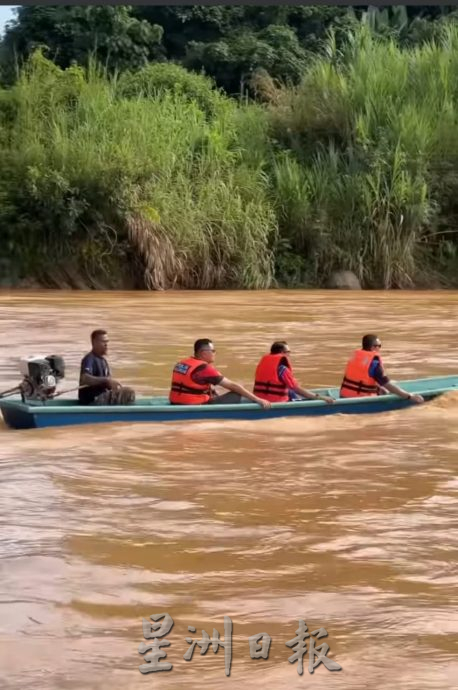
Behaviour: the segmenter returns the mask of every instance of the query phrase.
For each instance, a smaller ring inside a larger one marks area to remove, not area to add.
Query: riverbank
[[[252,75],[259,102],[240,103],[217,90],[209,79],[170,64],[153,64],[133,74],[109,77],[97,67],[61,69],[36,52],[13,87],[0,91],[0,142],[4,153],[0,162],[0,235],[3,284],[24,285],[24,280],[41,286],[83,289],[261,289],[278,286],[324,288],[336,271],[352,271],[363,288],[457,287],[458,283],[458,179],[455,172],[458,149],[458,29],[450,25],[439,42],[403,50],[392,41],[376,39],[363,28],[354,34],[344,50],[338,51],[330,40],[327,56],[313,58],[298,88],[283,87],[264,74]]]

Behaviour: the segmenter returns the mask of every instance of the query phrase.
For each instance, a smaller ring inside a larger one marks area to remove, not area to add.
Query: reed
[[[47,256],[54,260],[76,252],[77,247],[98,241],[115,253],[125,244],[143,265],[145,288],[178,288],[267,287],[272,279],[271,237],[276,233],[276,219],[268,197],[268,186],[258,152],[246,156],[242,140],[250,130],[259,140],[259,123],[241,113],[238,104],[213,92],[208,84],[208,103],[213,97],[217,107],[212,117],[195,98],[165,89],[151,95],[122,95],[118,78],[112,79],[93,66],[87,74],[78,69],[61,71],[37,53],[10,94],[16,112],[9,128],[7,148],[0,166],[3,193],[9,204],[11,236],[7,237],[24,259],[24,244],[28,245],[26,269],[31,270],[33,262],[43,262]]]
[[[392,40],[377,40],[366,27],[352,36],[342,54],[337,55],[334,42],[330,40],[326,56],[317,58],[296,89],[281,89],[270,109],[272,133],[286,151],[277,160],[273,169],[273,194],[283,235],[291,239],[293,248],[304,256],[313,267],[315,282],[322,283],[333,269],[353,270],[366,287],[409,287],[432,279],[438,241],[452,230],[445,225],[443,189],[445,173],[447,177],[449,202],[457,193],[455,169],[458,158],[458,28],[452,25],[444,29],[441,40],[412,49],[402,49]]]
[[[263,103],[240,103],[217,91],[211,81],[175,65],[150,65],[138,73],[109,76],[99,67],[60,69],[36,52],[13,87],[0,93],[0,245],[27,274],[45,273],[56,264],[71,260],[98,286],[103,276],[124,272],[134,276],[136,286],[152,289],[183,288],[266,288],[283,280],[322,286],[334,270],[353,270],[365,287],[394,288],[457,283],[458,204],[458,27],[449,23],[432,42],[403,49],[394,40],[375,38],[366,26],[348,36],[347,45],[338,47],[332,35],[322,55],[313,58],[298,87],[284,87],[258,72],[255,85]]]

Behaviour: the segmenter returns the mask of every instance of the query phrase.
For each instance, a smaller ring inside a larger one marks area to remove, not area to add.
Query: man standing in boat
[[[361,349],[354,352],[346,367],[340,391],[340,397],[345,398],[369,396],[374,396],[390,392],[404,399],[417,403],[423,403],[424,399],[421,395],[409,393],[393,383],[385,373],[380,353],[382,345],[378,336],[371,334],[363,336]]]
[[[190,405],[213,404],[231,404],[240,403],[243,397],[255,403],[266,409],[270,408],[270,403],[253,394],[241,385],[226,378],[213,366],[216,352],[210,339],[198,339],[194,345],[194,355],[177,363],[174,368],[172,374],[171,390],[168,398],[172,404]],[[213,388],[216,384],[228,390],[227,394],[215,395]]]
[[[270,353],[263,356],[257,366],[255,376],[254,391],[259,397],[272,402],[284,402],[303,399],[322,400],[328,403],[334,403],[334,398],[309,391],[301,387],[294,376],[289,356],[291,352],[286,341],[276,341],[271,345]]]
[[[112,378],[110,368],[105,356],[107,354],[109,341],[107,331],[98,328],[91,333],[92,350],[82,360],[81,365],[78,398],[81,405],[127,405],[135,402],[135,393],[132,388],[124,387],[116,380]]]

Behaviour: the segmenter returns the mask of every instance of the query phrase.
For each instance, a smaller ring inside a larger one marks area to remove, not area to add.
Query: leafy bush
[[[159,90],[155,97],[123,98],[117,83],[92,66],[86,75],[73,68],[63,71],[41,56],[36,54],[13,89],[1,96],[12,101],[16,115],[7,127],[5,152],[0,161],[0,224],[3,242],[30,271],[49,260],[82,254],[88,243],[102,247],[99,268],[126,241],[144,268],[143,285],[164,289],[173,285],[193,288],[269,286],[272,276],[272,257],[268,246],[277,226],[268,197],[267,183],[256,156],[247,157],[239,142],[240,113],[237,104],[216,94],[219,114],[209,121],[201,105],[186,94]],[[191,74],[187,84],[199,84],[203,95],[205,82]]]

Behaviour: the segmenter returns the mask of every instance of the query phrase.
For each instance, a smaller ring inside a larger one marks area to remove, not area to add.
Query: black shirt
[[[96,377],[108,377],[112,375],[107,361],[104,357],[100,357],[91,352],[90,352],[81,360],[80,379],[80,386],[84,372]],[[86,405],[91,404],[97,396],[109,389],[105,384],[100,384],[80,389],[78,393],[78,398],[80,403]]]

